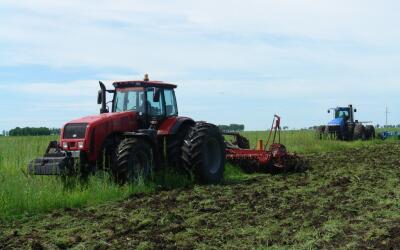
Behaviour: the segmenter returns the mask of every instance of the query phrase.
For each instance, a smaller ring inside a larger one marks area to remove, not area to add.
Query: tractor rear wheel
[[[193,173],[199,182],[207,184],[214,184],[218,183],[223,179],[225,160],[225,145],[223,137],[218,127],[212,124],[202,122],[198,122],[192,127],[185,139],[182,148],[182,158],[185,164],[186,169]]]
[[[354,139],[357,140],[362,139],[360,140],[364,140],[366,139],[365,128],[363,124],[359,123],[355,125],[354,132]]]
[[[150,144],[146,141],[142,139],[136,138],[126,138],[121,141],[118,147],[116,155],[116,163],[113,167],[112,171],[115,181],[120,184],[133,183],[147,180],[150,175],[153,168],[153,161],[152,148]]]
[[[367,125],[365,128],[366,139],[368,140],[371,139],[375,139],[375,129],[373,125]]]
[[[183,164],[181,156],[182,154],[182,148],[184,141],[185,138],[189,132],[192,126],[188,124],[184,124],[175,135],[171,135],[167,140],[167,157],[169,166],[172,167],[176,168],[178,170],[182,169]]]

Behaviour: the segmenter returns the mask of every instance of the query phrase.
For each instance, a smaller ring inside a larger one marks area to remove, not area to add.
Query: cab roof
[[[163,82],[161,81],[156,81],[136,80],[132,80],[130,81],[118,81],[113,83],[113,86],[116,88],[135,87],[151,87],[170,88],[175,88],[178,86],[173,84]]]

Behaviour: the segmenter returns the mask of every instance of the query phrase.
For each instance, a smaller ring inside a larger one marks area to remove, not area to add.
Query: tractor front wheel
[[[118,147],[116,157],[116,163],[113,167],[112,172],[116,182],[120,184],[140,182],[141,181],[145,181],[150,175],[153,168],[153,161],[152,148],[150,144],[146,141],[142,139],[138,138],[126,138],[121,141]]]
[[[201,122],[192,127],[185,139],[182,148],[182,158],[185,164],[185,167],[191,172],[195,174],[196,179],[202,183],[209,184],[214,184],[218,183],[223,179],[225,160],[225,145],[223,137],[218,127],[212,124]]]
[[[326,126],[322,125],[320,127],[319,125],[316,129],[316,132],[317,136],[319,139],[323,139],[324,137]]]

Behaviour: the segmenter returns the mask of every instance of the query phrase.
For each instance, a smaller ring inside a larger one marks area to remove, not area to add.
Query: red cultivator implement
[[[247,138],[244,137],[237,133],[222,133],[234,137],[233,141],[225,141],[226,145],[226,160],[232,164],[240,166],[244,171],[249,173],[256,172],[283,172],[296,171],[301,172],[307,169],[306,161],[302,158],[294,153],[288,153],[285,146],[280,143],[280,117],[275,114],[272,124],[266,144],[263,145],[262,140],[258,141],[257,149],[249,149],[249,144]]]

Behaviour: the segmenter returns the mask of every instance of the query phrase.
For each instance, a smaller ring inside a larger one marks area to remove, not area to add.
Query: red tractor
[[[223,137],[217,126],[204,122],[195,122],[192,118],[178,116],[178,109],[174,90],[177,86],[172,84],[156,81],[150,81],[147,74],[143,80],[113,82],[114,89],[108,91],[101,81],[98,96],[98,104],[101,104],[100,114],[81,118],[66,123],[61,131],[60,142],[51,141],[44,156],[33,160],[28,167],[29,173],[39,175],[58,175],[69,176],[78,175],[85,178],[99,170],[109,171],[115,180],[121,184],[134,181],[140,178],[147,178],[154,169],[163,166],[172,166],[190,171],[201,183],[219,183],[223,177],[225,161],[225,145]],[[113,99],[107,103],[106,93],[113,94]]]

